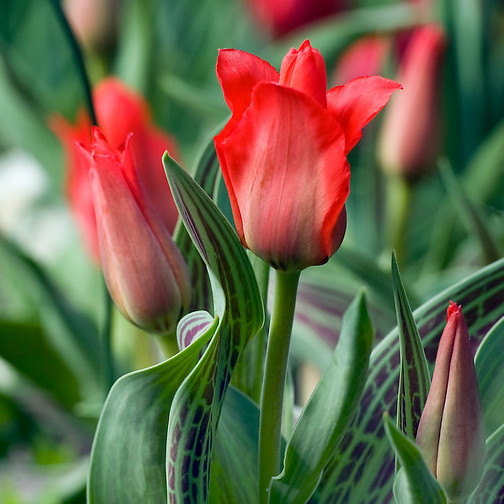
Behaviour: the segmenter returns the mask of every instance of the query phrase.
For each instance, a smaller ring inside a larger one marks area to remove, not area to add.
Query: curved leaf
[[[475,357],[475,363],[487,435],[491,434],[502,425],[504,417],[504,374],[504,318],[503,316],[487,334],[479,347]]]
[[[484,472],[482,478],[478,487],[468,499],[468,504],[477,504],[500,503],[504,494],[504,424],[487,440],[486,447],[486,462]]]

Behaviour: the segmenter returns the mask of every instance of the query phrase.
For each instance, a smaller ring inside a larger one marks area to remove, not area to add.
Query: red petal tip
[[[461,305],[458,305],[452,301],[450,301],[450,305],[447,310],[447,322],[451,316],[456,313],[461,313]]]

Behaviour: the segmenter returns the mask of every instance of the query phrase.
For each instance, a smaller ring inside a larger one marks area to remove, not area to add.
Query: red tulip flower
[[[108,289],[115,304],[125,317],[138,326],[148,331],[166,334],[173,330],[184,309],[189,304],[190,284],[185,261],[172,239],[169,231],[151,206],[137,174],[132,145],[133,135],[129,136],[121,149],[112,148],[99,129],[95,127],[90,148],[80,147],[81,162],[89,167],[90,187],[95,210],[102,266]]]
[[[341,245],[346,225],[345,202],[349,192],[350,171],[346,156],[362,136],[361,130],[384,106],[393,92],[401,87],[398,83],[377,76],[356,79],[327,91],[325,63],[320,53],[305,40],[299,50],[291,49],[283,60],[279,74],[269,63],[243,51],[229,49],[220,51],[217,64],[217,74],[227,103],[232,111],[232,117],[221,132],[214,138],[217,153],[230,198],[236,228],[242,243],[265,261],[281,270],[294,271],[325,262]]]
[[[485,460],[485,447],[484,426],[476,374],[467,328],[460,306],[451,302],[447,312],[447,323],[440,340],[431,387],[419,424],[416,440],[428,467],[444,488],[451,502],[459,502],[469,495],[476,487],[481,477]]]
[[[173,138],[153,125],[150,116],[148,104],[138,93],[127,87],[116,78],[107,78],[94,89],[93,98],[98,124],[113,148],[119,148],[129,133],[134,133],[129,143],[137,164],[138,175],[153,205],[170,232],[174,230],[178,217],[178,213],[167,182],[161,160],[164,151],[169,150],[172,156],[176,156],[176,148]],[[72,125],[60,117],[52,118],[51,125],[65,147],[67,162],[67,191],[70,207],[82,232],[88,249],[93,257],[98,261],[99,257],[96,233],[96,221],[90,192],[88,166],[80,164],[82,160],[77,146],[81,144],[89,148],[91,143],[91,120],[82,110],[78,115],[76,123]]]

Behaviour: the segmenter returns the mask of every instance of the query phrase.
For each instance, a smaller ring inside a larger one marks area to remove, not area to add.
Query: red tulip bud
[[[137,176],[136,167],[131,150],[131,136],[128,137],[123,148],[116,150],[109,145],[98,128],[94,128],[90,151],[82,147],[80,151],[83,158],[90,166],[90,183],[94,204],[103,271],[110,294],[116,305],[125,317],[138,326],[148,331],[164,334],[171,332],[176,326],[178,319],[189,302],[190,286],[187,268],[183,258],[173,241],[168,230],[149,203]]]
[[[449,499],[456,502],[465,498],[475,489],[481,477],[485,459],[485,446],[484,427],[475,368],[466,324],[460,307],[451,301],[447,314],[447,323],[440,340],[431,387],[420,421],[416,440],[428,467],[444,488]]]

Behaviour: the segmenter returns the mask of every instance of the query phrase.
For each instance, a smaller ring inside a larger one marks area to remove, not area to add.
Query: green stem
[[[268,504],[268,491],[271,478],[279,473],[281,468],[281,424],[286,372],[299,276],[299,272],[289,273],[277,271],[273,309],[267,348],[264,378],[261,399],[261,405],[259,439],[259,503]]]
[[[156,342],[157,342],[162,352],[167,359],[173,356],[179,352],[179,350],[176,335],[176,331],[167,334],[155,335]]]
[[[102,381],[105,392],[105,395],[107,395],[115,380],[115,370],[112,352],[111,336],[112,334],[112,323],[113,303],[106,285],[104,281],[105,309],[103,325],[101,333],[101,365]]]
[[[386,218],[387,246],[394,250],[398,259],[404,261],[407,252],[406,247],[406,237],[412,197],[412,182],[400,175],[393,175],[388,177],[387,198],[387,213]]]

